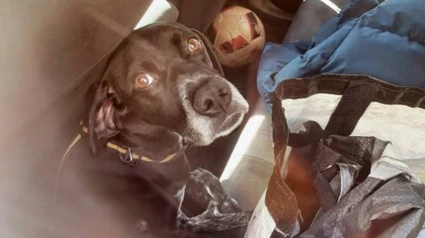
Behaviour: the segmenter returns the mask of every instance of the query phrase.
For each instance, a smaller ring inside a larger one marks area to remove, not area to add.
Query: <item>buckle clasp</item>
[[[122,162],[129,164],[133,163],[134,160],[132,152],[130,148],[127,148],[127,151],[125,155],[124,156],[122,155],[119,156]]]

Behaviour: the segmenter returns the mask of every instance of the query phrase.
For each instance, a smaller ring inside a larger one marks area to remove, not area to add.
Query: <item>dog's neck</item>
[[[115,141],[123,145],[132,149],[132,151],[141,155],[148,157],[153,160],[160,161],[171,154],[175,153],[179,151],[183,148],[183,144],[182,137],[178,134],[161,127],[146,123],[144,123],[141,127],[140,123],[125,123],[125,125],[120,131],[120,133],[113,138]]]

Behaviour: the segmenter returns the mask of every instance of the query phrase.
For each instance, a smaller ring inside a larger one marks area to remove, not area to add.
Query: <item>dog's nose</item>
[[[230,88],[228,84],[222,80],[209,80],[206,85],[205,85],[200,88],[195,92],[193,104],[194,108],[198,113],[202,115],[206,115],[210,116],[215,115],[221,112],[225,112],[231,100],[231,93]]]

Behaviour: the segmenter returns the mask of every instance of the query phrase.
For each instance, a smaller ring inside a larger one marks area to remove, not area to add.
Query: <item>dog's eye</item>
[[[154,80],[153,77],[147,74],[141,74],[137,76],[134,83],[136,87],[140,89],[144,89],[148,87],[152,84],[153,80]]]
[[[187,44],[188,48],[191,53],[192,53],[196,52],[200,50],[202,46],[201,42],[196,38],[194,37],[190,37],[189,39],[188,37]]]

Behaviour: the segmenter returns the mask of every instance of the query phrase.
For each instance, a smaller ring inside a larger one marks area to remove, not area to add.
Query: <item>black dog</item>
[[[188,146],[205,146],[213,142],[216,138],[227,135],[239,125],[248,109],[248,104],[233,85],[224,78],[223,72],[210,44],[201,33],[178,24],[161,24],[151,24],[134,32],[120,45],[112,56],[102,79],[93,86],[88,98],[89,112],[85,123],[88,128],[88,136],[85,140],[90,141],[90,148],[97,159],[83,159],[87,154],[78,154],[82,164],[77,165],[90,173],[77,173],[78,180],[85,180],[80,184],[89,184],[90,190],[105,186],[99,194],[112,197],[126,192],[104,192],[111,188],[138,186],[137,181],[141,178],[149,183],[156,192],[173,207],[172,217],[180,225],[190,230],[201,231],[216,231],[229,229],[248,224],[249,213],[241,211],[237,206],[236,202],[225,194],[218,179],[205,170],[199,169],[190,174],[190,167],[184,155],[184,149]],[[189,207],[181,207],[184,198],[188,198],[193,206],[201,209],[202,213],[194,214]],[[135,179],[131,182],[119,182],[111,181],[101,186],[97,184],[118,176]],[[76,156],[73,151],[67,160]],[[76,196],[69,192],[64,196]],[[116,198],[114,202],[124,200]],[[97,182],[84,182],[88,180]]]

